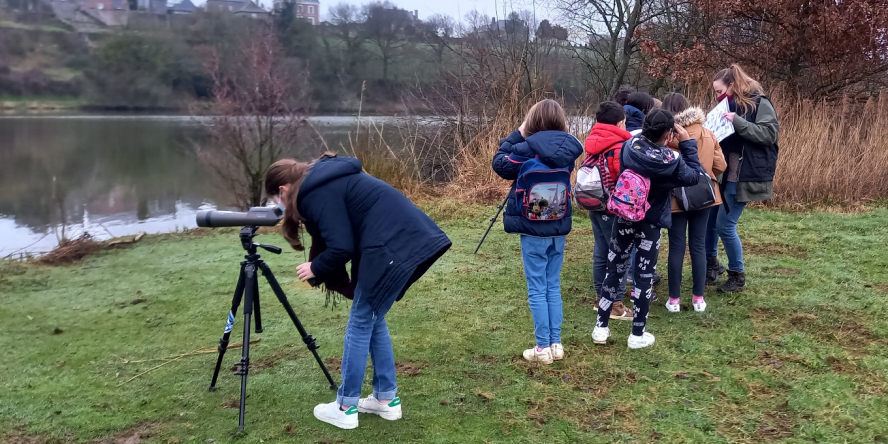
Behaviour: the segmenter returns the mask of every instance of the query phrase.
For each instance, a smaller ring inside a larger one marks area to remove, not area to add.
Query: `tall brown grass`
[[[888,94],[888,90],[863,102],[847,98],[838,102],[802,100],[778,87],[769,93],[769,98],[777,111],[780,126],[778,136],[779,153],[774,183],[774,195],[769,204],[787,208],[803,208],[823,205],[845,207],[859,206],[888,199]],[[687,95],[692,103],[707,109],[715,105],[712,90],[707,82],[689,86]]]
[[[780,103],[775,99],[780,121],[779,143],[780,149],[774,185],[774,203],[779,205],[802,206],[815,204],[844,205],[863,204],[888,198],[888,91],[861,104],[847,100],[837,103],[798,101]]]
[[[434,196],[443,192],[464,202],[487,203],[501,199],[510,184],[492,172],[491,161],[503,138],[518,127],[531,105],[544,98],[560,99],[551,89],[551,82],[543,70],[529,82],[519,69],[510,70],[499,67],[481,72],[483,79],[470,76],[455,77],[455,81],[435,97],[446,104],[442,107],[428,106],[431,116],[407,118],[399,124],[398,134],[393,141],[377,127],[367,127],[363,136],[360,123],[351,151],[365,162],[365,168],[412,196]],[[771,204],[789,208],[820,206],[855,206],[888,199],[888,91],[866,101],[816,102],[801,100],[776,88],[769,96],[777,111],[780,124],[778,161]],[[598,106],[590,101],[568,110],[570,131],[582,141],[592,126],[590,116]],[[693,104],[708,109],[714,105],[714,96],[708,82],[689,86],[686,94]],[[521,57],[505,54],[496,59],[514,63]]]

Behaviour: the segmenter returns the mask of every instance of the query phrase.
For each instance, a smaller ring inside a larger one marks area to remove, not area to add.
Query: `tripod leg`
[[[328,381],[332,390],[337,390],[338,388],[325,365],[316,351],[319,347],[312,336],[307,333],[287,299],[285,294],[267,264],[261,261],[258,265],[273,291],[296,327],[304,342],[313,355]]]
[[[245,403],[247,378],[249,371],[249,347],[251,318],[257,285],[257,278],[255,265],[251,263],[247,263],[244,269],[245,279],[244,324],[243,336],[242,357],[240,361],[235,365],[240,369],[233,374],[242,376],[241,385],[241,393],[239,411],[239,420],[238,431],[244,432]]]
[[[482,238],[473,254],[477,254],[486,238],[500,214],[506,205],[508,200],[508,193],[506,197],[503,201],[498,207],[498,210],[494,217],[490,219],[490,224]]]
[[[215,391],[218,377],[223,359],[228,347],[230,335],[235,321],[235,315],[241,302],[244,293],[245,283],[244,263],[242,263],[238,281],[236,287],[231,307],[225,327],[223,336],[220,340],[218,348],[218,359],[214,371],[209,391]]]
[[[253,303],[255,315],[255,333],[263,333],[263,328],[261,319],[260,306],[260,301],[258,289],[258,278],[253,281],[255,285],[253,293]]]

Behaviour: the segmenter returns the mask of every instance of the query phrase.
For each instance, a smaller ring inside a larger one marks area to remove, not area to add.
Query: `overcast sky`
[[[537,19],[551,18],[548,4],[552,1],[536,0],[420,0],[390,0],[400,8],[411,11],[418,10],[420,19],[424,20],[435,14],[443,14],[462,19],[470,10],[477,10],[485,15],[503,18],[507,15],[502,11],[523,10],[536,11]],[[358,5],[369,3],[370,0],[320,0],[321,20],[326,20],[328,8],[341,2]],[[272,0],[259,0],[258,3],[267,8],[271,8]],[[200,5],[204,4],[206,0],[194,0],[195,4]],[[170,0],[177,3],[179,0]]]

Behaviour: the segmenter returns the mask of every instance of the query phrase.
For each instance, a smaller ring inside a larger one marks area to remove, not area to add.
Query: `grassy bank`
[[[578,218],[569,238],[563,280],[566,360],[547,367],[524,363],[519,353],[534,342],[516,237],[503,234],[498,223],[478,256],[471,255],[491,208],[437,204],[430,209],[454,241],[454,247],[389,315],[406,418],[396,424],[362,415],[360,429],[345,432],[314,420],[311,407],[334,398],[286,316],[265,285],[261,285],[265,331],[252,349],[253,367],[248,388],[246,437],[234,438],[239,380],[224,371],[217,393],[206,392],[215,357],[212,353],[187,356],[130,380],[165,361],[147,361],[215,347],[222,329],[242,253],[235,231],[147,237],[128,250],[103,252],[72,266],[52,268],[7,262],[0,270],[0,349],[5,353],[0,365],[0,441],[19,443],[68,442],[354,442],[871,442],[888,438],[888,275],[886,210],[851,215],[775,213],[750,208],[740,224],[746,248],[750,287],[739,296],[710,295],[708,313],[667,313],[661,300],[653,306],[648,329],[658,337],[651,349],[629,351],[625,345],[630,323],[613,321],[614,342],[606,347],[593,347],[589,335],[593,326],[590,267],[592,236],[586,220]],[[295,266],[304,260],[302,253],[288,251],[280,256],[264,254],[308,330],[319,339],[322,355],[335,367],[347,316],[345,307],[323,308],[323,295],[296,281]],[[258,242],[283,244],[278,235],[264,235]],[[224,368],[236,361],[240,350],[230,350]]]
[[[77,110],[85,103],[80,99],[76,97],[40,96],[20,96],[0,95],[0,114],[43,114]]]

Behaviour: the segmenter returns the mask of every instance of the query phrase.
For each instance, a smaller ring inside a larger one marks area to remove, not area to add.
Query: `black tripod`
[[[318,347],[314,338],[305,331],[283,291],[267,264],[262,261],[257,251],[257,246],[275,254],[281,254],[281,248],[275,246],[254,243],[253,240],[258,226],[248,226],[240,229],[240,240],[247,254],[241,264],[240,273],[227,322],[218,348],[219,354],[209,391],[214,391],[224,355],[227,349],[237,310],[245,296],[244,305],[244,323],[242,353],[242,359],[234,365],[240,368],[233,374],[241,376],[241,391],[238,430],[243,433],[247,377],[249,370],[249,349],[251,316],[255,308],[256,321],[255,332],[262,333],[258,285],[257,269],[260,270],[297,329],[307,347],[311,351],[333,390],[338,388],[317,352]]]
[[[494,217],[490,219],[490,224],[482,238],[473,254],[477,254],[495,222],[506,205],[509,197],[508,192],[506,197],[501,204],[497,207],[498,209]]]

